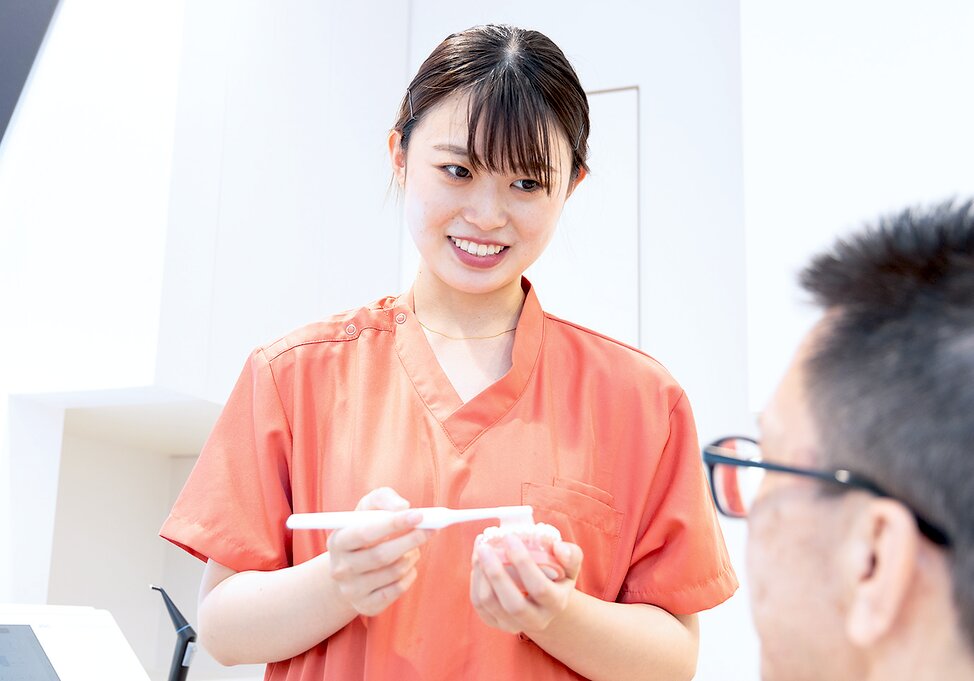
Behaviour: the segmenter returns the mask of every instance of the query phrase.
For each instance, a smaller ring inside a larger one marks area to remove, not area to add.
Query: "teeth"
[[[467,240],[450,237],[454,244],[459,248],[473,255],[482,257],[486,256],[495,255],[499,253],[507,247],[494,244],[489,245],[485,244],[477,244]]]

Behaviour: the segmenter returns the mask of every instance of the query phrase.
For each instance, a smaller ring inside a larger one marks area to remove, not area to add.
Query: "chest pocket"
[[[522,504],[533,506],[535,522],[549,523],[560,530],[563,540],[579,545],[584,553],[581,572],[575,585],[579,590],[604,600],[615,601],[625,570],[619,576],[619,542],[622,526],[623,514],[608,503],[610,495],[596,488],[570,480],[556,479],[554,486],[528,482],[522,483]]]

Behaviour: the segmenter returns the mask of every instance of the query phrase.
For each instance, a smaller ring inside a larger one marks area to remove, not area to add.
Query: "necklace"
[[[472,336],[456,337],[433,329],[423,324],[417,317],[416,320],[422,328],[432,333],[446,338],[452,340],[475,340],[496,338],[502,335],[515,331],[516,327],[505,330],[491,335],[477,336]]]

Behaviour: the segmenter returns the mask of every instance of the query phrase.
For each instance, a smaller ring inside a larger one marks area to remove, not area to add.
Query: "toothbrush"
[[[489,508],[455,509],[443,507],[433,507],[406,509],[421,512],[423,517],[417,527],[421,529],[440,529],[454,524],[487,519],[499,519],[502,525],[533,524],[533,508],[529,506],[502,506]],[[292,530],[303,529],[335,529],[361,525],[389,518],[404,511],[372,510],[348,511],[292,514],[286,521],[286,526]]]

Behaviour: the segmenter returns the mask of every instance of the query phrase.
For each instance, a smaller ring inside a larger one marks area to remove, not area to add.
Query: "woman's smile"
[[[463,264],[479,268],[488,268],[493,267],[502,261],[509,247],[494,243],[483,243],[451,236],[447,238],[452,242],[457,257]]]
[[[403,191],[405,217],[422,259],[421,278],[431,276],[448,289],[466,294],[498,294],[520,300],[521,295],[521,275],[542,253],[553,235],[562,210],[571,191],[583,175],[570,180],[571,154],[567,141],[560,134],[552,139],[549,180],[553,183],[550,193],[528,170],[509,168],[475,168],[467,152],[469,94],[459,93],[445,98],[427,112],[411,134],[408,150],[403,150],[396,134],[390,136],[390,151],[394,169]]]

